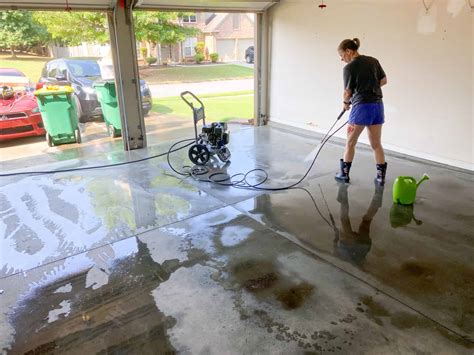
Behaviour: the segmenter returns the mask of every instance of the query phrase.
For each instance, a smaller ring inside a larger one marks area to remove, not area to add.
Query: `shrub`
[[[145,60],[148,65],[149,65],[153,64],[157,62],[157,58],[155,57],[146,57]]]
[[[194,57],[196,62],[196,63],[200,64],[204,59],[204,55],[200,53],[196,53]]]
[[[216,61],[220,58],[219,57],[218,53],[211,53],[210,56],[210,58],[213,63],[218,62]]]
[[[147,53],[147,49],[146,47],[142,47],[141,46],[140,51],[142,58],[145,58]]]
[[[197,42],[196,47],[195,45],[195,50],[196,54],[204,54],[204,50],[205,44],[204,42]]]

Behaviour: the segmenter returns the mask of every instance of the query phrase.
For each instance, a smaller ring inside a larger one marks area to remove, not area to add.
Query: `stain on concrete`
[[[266,289],[271,287],[275,285],[275,284],[278,280],[278,278],[276,274],[272,272],[266,274],[256,278],[249,279],[245,281],[244,280],[243,286],[247,291],[252,292],[257,292],[260,290]]]
[[[384,308],[381,304],[377,302],[370,296],[363,296],[361,299],[362,304],[365,306],[365,313],[368,318],[374,322],[379,325],[383,325],[383,320],[381,319],[390,316],[390,312]],[[363,307],[358,307],[361,308]]]
[[[304,302],[313,292],[315,286],[305,282],[299,284],[288,289],[281,289],[276,291],[276,296],[283,306],[284,309],[291,310],[301,307]]]
[[[412,258],[408,260],[401,264],[401,271],[406,274],[418,277],[433,277],[434,273],[434,272],[430,266],[426,263],[424,263]]]

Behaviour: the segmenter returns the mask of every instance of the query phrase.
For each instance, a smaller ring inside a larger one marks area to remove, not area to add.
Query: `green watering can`
[[[416,198],[416,192],[419,185],[424,181],[429,179],[429,175],[425,174],[418,182],[412,177],[405,176],[401,176],[397,177],[393,185],[393,202],[397,204],[406,205],[410,205],[414,203]]]

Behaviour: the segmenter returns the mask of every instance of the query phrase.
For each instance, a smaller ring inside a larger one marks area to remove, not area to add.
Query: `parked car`
[[[29,79],[19,70],[11,68],[0,68],[0,141],[17,138],[31,136],[40,136],[45,134],[45,130],[43,124],[36,99],[33,94]]]
[[[77,108],[77,112],[80,122],[85,122],[88,118],[96,116],[101,116],[102,112],[94,89],[92,85],[94,81],[102,80],[101,70],[98,62],[101,58],[89,57],[80,57],[76,58],[63,58],[52,60],[46,63],[43,69],[37,88],[47,85],[71,85],[75,92],[74,97]],[[148,114],[152,106],[152,99],[150,89],[144,80],[140,80],[140,87],[142,103],[142,111],[145,116]]]
[[[254,46],[251,46],[247,48],[245,52],[245,58],[247,63],[253,63],[254,61]]]

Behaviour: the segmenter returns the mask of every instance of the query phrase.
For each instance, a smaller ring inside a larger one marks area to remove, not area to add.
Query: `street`
[[[254,79],[244,79],[240,80],[222,80],[202,82],[167,84],[149,85],[153,98],[179,96],[184,91],[190,91],[197,95],[205,94],[209,93],[230,92],[250,90],[254,90]]]

